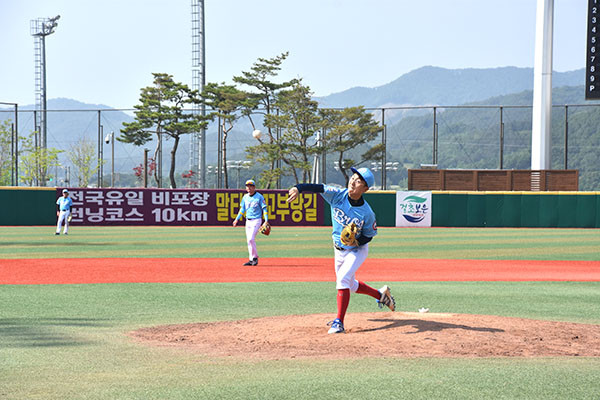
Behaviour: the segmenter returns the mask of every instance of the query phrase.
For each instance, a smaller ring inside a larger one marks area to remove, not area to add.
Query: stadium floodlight
[[[61,15],[58,15],[52,18],[40,18],[30,21],[30,33],[35,39],[35,77],[36,99],[36,107],[40,112],[40,125],[35,120],[35,127],[39,126],[39,131],[41,147],[47,149],[47,105],[46,64],[45,37],[54,33]],[[45,181],[40,182],[45,186]]]
[[[52,18],[39,18],[35,20],[31,20],[31,35],[35,37],[44,37],[49,35],[55,32],[55,29],[58,24],[57,22],[60,18],[60,14]]]

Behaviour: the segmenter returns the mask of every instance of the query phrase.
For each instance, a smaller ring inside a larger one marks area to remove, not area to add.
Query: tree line
[[[363,107],[352,107],[336,110],[320,109],[309,87],[303,84],[301,79],[277,82],[277,78],[288,52],[269,59],[259,58],[250,69],[232,78],[234,84],[218,83],[213,82],[206,84],[202,92],[191,89],[185,84],[174,81],[171,75],[164,73],[153,73],[153,85],[141,89],[139,102],[135,107],[135,120],[130,123],[125,123],[117,140],[141,146],[157,138],[153,159],[157,160],[162,134],[173,140],[170,155],[169,181],[172,188],[176,187],[175,163],[179,143],[183,135],[199,132],[207,127],[210,121],[218,121],[221,134],[221,160],[225,188],[229,187],[227,164],[227,144],[228,134],[240,119],[246,118],[255,130],[263,126],[264,134],[256,138],[258,144],[245,148],[248,160],[264,166],[259,178],[261,187],[272,188],[281,177],[290,176],[298,183],[310,180],[313,158],[325,153],[334,154],[339,163],[340,171],[347,183],[349,177],[348,170],[353,166],[369,160],[381,160],[383,150],[381,145],[369,146],[358,160],[349,156],[350,151],[375,139],[383,129]],[[189,106],[203,105],[211,111],[204,115],[187,111]],[[154,170],[153,179],[158,182],[157,170]],[[317,131],[322,133],[317,141]]]

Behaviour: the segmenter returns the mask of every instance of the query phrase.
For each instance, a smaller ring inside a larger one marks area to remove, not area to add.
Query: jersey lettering
[[[364,224],[364,220],[360,220],[359,218],[355,217],[353,218],[345,214],[345,213],[342,209],[335,207],[332,212],[335,221],[341,225],[345,226],[354,222],[357,226],[359,231],[361,231]]]

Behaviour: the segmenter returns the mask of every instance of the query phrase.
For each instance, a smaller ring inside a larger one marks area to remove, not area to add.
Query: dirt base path
[[[242,267],[243,259],[219,258],[103,258],[87,259],[67,258],[63,259],[22,259],[0,260],[0,284],[52,284],[165,282],[176,283],[213,282],[334,281],[333,258],[261,258],[258,267]],[[600,281],[600,261],[548,261],[526,260],[467,260],[413,259],[377,259],[369,258],[360,268],[358,275],[363,281]]]
[[[593,325],[480,315],[391,312],[374,313],[351,313],[346,318],[347,333],[341,334],[327,334],[327,322],[333,318],[328,314],[270,317],[227,322],[158,326],[130,332],[130,336],[143,343],[158,346],[174,346],[210,357],[221,357],[265,359],[289,359],[304,358],[327,359],[376,357],[526,357],[575,356],[600,357],[600,325]]]

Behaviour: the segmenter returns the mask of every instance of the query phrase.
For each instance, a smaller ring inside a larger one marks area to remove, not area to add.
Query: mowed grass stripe
[[[385,235],[397,238],[424,239],[443,239],[448,238],[469,240],[475,238],[497,239],[514,238],[518,238],[539,239],[544,240],[552,238],[561,239],[570,239],[597,237],[600,233],[598,230],[590,229],[550,229],[528,228],[504,228],[500,229],[486,228],[429,228],[425,229],[417,228],[408,228],[406,229],[380,229],[380,234],[385,233]]]
[[[467,246],[459,248],[440,248],[432,246],[431,248],[427,249],[412,250],[403,248],[399,249],[379,249],[370,253],[371,257],[384,258],[404,258],[417,259],[421,258],[436,259],[470,259],[493,260],[562,260],[566,261],[573,260],[598,260],[597,249],[589,247],[577,246],[572,246],[567,249],[546,247],[535,249],[517,249],[513,247],[503,248],[475,249],[471,249]]]
[[[54,236],[52,227],[7,227],[0,241],[0,258],[82,258],[129,257],[243,257],[247,255],[244,229],[229,227],[73,227],[69,236]],[[370,246],[370,257],[389,258],[509,259],[562,260],[600,260],[600,231],[591,229],[531,229],[433,228],[429,229],[413,228],[382,228]],[[257,241],[261,257],[331,257],[333,252],[331,242],[331,227],[276,227],[268,238],[259,234]]]
[[[576,235],[587,236],[589,231],[594,231],[594,229],[573,228],[479,228],[440,228],[434,227],[432,228],[405,228],[397,229],[393,228],[389,229],[392,234],[396,234],[402,236],[442,237],[447,236],[451,237],[462,236],[480,236],[482,235],[487,237],[496,236],[500,237],[505,236],[512,236],[516,235],[521,237],[526,236],[535,237]],[[381,230],[388,230],[388,227]]]

